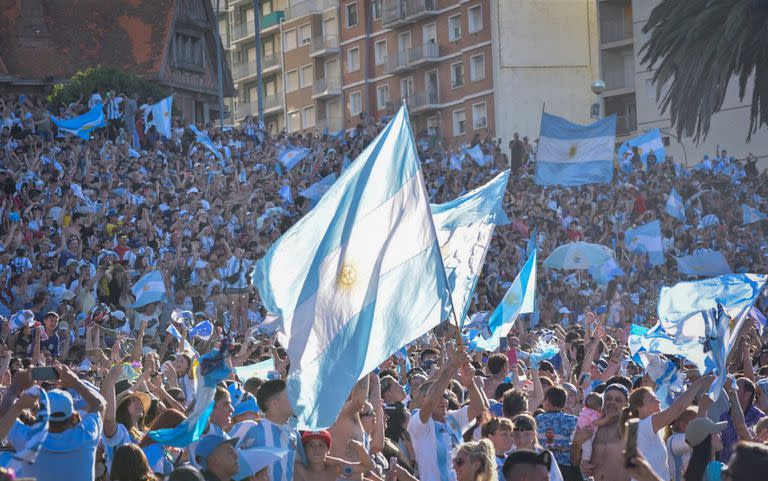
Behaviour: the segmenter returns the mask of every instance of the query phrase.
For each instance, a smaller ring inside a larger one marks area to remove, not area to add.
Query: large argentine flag
[[[169,96],[159,102],[152,105],[144,111],[145,131],[146,133],[153,124],[156,128],[157,132],[168,139],[170,139],[172,135],[172,124],[171,120],[172,106],[172,96]],[[148,119],[150,114],[152,115],[152,119]]]
[[[277,338],[287,350],[292,363],[288,381],[288,395],[301,427],[315,430],[332,425],[354,384],[405,345],[439,324],[446,316],[450,295],[406,108],[402,107],[378,137],[368,146],[319,201],[318,205],[283,235],[256,265],[252,277],[269,311],[283,317],[283,327]]]
[[[285,166],[287,170],[291,170],[293,167],[310,154],[310,152],[308,149],[301,147],[289,147],[282,151],[278,156],[278,160]]]
[[[647,254],[650,265],[659,266],[665,264],[660,222],[656,220],[636,228],[627,230],[625,240],[627,248],[630,252],[636,253]]]
[[[139,279],[135,285],[131,288],[132,292],[136,299],[134,304],[129,307],[138,308],[154,302],[161,302],[167,301],[165,284],[160,271],[155,270],[146,274]]]
[[[616,124],[616,117],[613,115],[586,126],[575,124],[556,116],[544,113],[542,117],[539,145],[537,155],[535,179],[536,183],[542,185],[556,185],[573,186],[591,183],[610,183],[613,176],[613,165]]]
[[[720,251],[704,251],[696,254],[686,256],[676,257],[677,266],[679,273],[695,276],[717,276],[732,273],[732,270],[725,257]]]
[[[633,147],[638,147],[638,151],[644,169],[647,170],[648,166],[647,160],[649,152],[653,151],[658,163],[665,161],[665,150],[659,129],[653,129],[653,130],[634,138],[623,144],[618,151],[618,156],[621,160],[627,152],[631,154]]]
[[[484,260],[495,226],[508,224],[509,220],[503,210],[502,204],[510,170],[499,174],[488,183],[450,202],[430,205],[448,281],[451,290],[453,304],[458,319],[462,324],[469,307],[471,298],[483,265]]]
[[[106,122],[104,116],[102,104],[97,104],[91,110],[84,114],[74,118],[61,120],[54,116],[50,115],[52,121],[58,128],[60,132],[64,132],[76,135],[86,140],[90,139],[90,134],[92,130],[106,126]]]

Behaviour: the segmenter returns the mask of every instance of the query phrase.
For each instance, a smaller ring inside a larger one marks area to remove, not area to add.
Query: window
[[[466,125],[465,112],[462,108],[461,110],[452,111],[452,117],[453,135],[455,136],[462,135],[466,133]]]
[[[481,129],[487,127],[487,107],[485,102],[474,104],[472,106],[472,114],[473,130]]]
[[[464,77],[463,62],[458,62],[460,63],[451,64],[451,83],[453,88],[460,87],[464,85]]]
[[[283,50],[287,52],[296,48],[297,48],[297,44],[296,29],[292,29],[284,32],[283,37]]]
[[[380,20],[382,16],[381,4],[381,0],[373,0],[373,21]]]
[[[176,34],[174,43],[175,49],[175,55],[176,63],[185,66],[192,66],[202,68],[204,67],[203,54],[203,48],[202,39],[199,37],[182,34]]]
[[[470,57],[470,77],[472,82],[477,81],[485,79],[486,74],[485,71],[484,54],[481,54]]]
[[[297,70],[293,70],[286,73],[286,92],[292,92],[299,89],[299,85],[298,72]]]
[[[415,92],[414,87],[414,81],[413,77],[409,77],[400,80],[401,94],[401,98],[409,98],[413,97]]]
[[[314,106],[310,106],[305,108],[301,112],[301,118],[302,128],[305,129],[310,128],[315,126],[315,113]]]
[[[377,87],[376,91],[377,105],[377,110],[385,110],[389,101],[389,89],[388,85],[384,85]]]
[[[381,40],[376,42],[374,47],[375,61],[375,65],[379,66],[386,63],[387,57],[387,40]]]
[[[461,28],[461,15],[457,15],[449,17],[448,21],[449,33],[448,31],[449,37],[449,41],[453,41],[457,40],[461,37],[462,33]]]
[[[437,43],[437,31],[435,23],[430,23],[424,25],[422,29],[423,40],[423,44]]]
[[[362,111],[362,100],[360,91],[356,91],[349,95],[349,109],[350,115],[359,115]]]
[[[346,27],[351,28],[356,27],[358,23],[358,16],[357,3],[355,2],[346,5]]]
[[[311,24],[308,23],[300,26],[298,31],[299,39],[299,45],[305,45],[311,43]]]
[[[653,83],[653,79],[646,79],[645,81],[645,85],[646,95],[648,99],[656,101],[656,89]]]
[[[261,5],[261,8],[262,16],[264,16],[268,15],[273,12],[273,6],[271,1],[263,1]]]
[[[468,29],[469,33],[477,33],[483,29],[482,7],[483,6],[479,5],[468,8]]]
[[[299,80],[299,88],[304,88],[313,85],[313,65],[310,65],[305,66],[301,67],[300,71]]]
[[[353,72],[358,71],[360,68],[359,47],[355,47],[347,50],[347,72]]]
[[[300,116],[300,111],[288,112],[288,132],[295,132],[301,129]]]

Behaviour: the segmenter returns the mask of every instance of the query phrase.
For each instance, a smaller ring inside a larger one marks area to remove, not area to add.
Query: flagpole
[[[216,42],[217,74],[217,86],[219,106],[219,120],[220,128],[224,129],[224,105],[223,82],[222,50],[223,46],[219,30],[220,0],[216,0],[216,13],[215,17],[216,25],[214,29]]]

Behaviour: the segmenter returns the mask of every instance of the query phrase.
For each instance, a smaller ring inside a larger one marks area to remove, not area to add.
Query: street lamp
[[[596,101],[592,105],[590,114],[591,118],[596,119],[600,118],[600,106],[601,94],[606,90],[606,85],[604,81],[600,79],[594,81],[591,85],[591,90],[596,96]]]

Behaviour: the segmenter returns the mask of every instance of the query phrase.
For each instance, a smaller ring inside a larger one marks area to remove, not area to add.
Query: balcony
[[[432,110],[439,108],[439,102],[438,93],[433,91],[434,92],[417,93],[407,98],[406,101],[410,112],[415,114]]]
[[[341,94],[341,80],[337,77],[326,77],[328,78],[316,79],[314,82],[312,99],[323,99],[342,95]]]
[[[337,7],[338,2],[334,0],[308,0],[288,6],[285,12],[285,19],[286,21],[298,18],[312,14],[319,14],[328,9]]]
[[[242,81],[257,75],[258,71],[255,60],[251,62],[234,64],[232,69],[233,73],[233,80],[238,81]],[[262,57],[262,74],[266,74],[279,68],[281,64],[281,57],[275,54]]]
[[[260,31],[262,35],[266,34],[276,29],[280,22],[284,17],[284,11],[275,11],[267,15],[261,17],[260,26]],[[236,42],[244,39],[249,38],[255,34],[255,24],[252,22],[245,22],[234,25],[232,33],[232,42]]]
[[[319,132],[325,133],[327,128],[327,134],[332,134],[337,132],[343,129],[343,119],[340,117],[330,117],[325,119],[318,119],[316,122],[316,127]]]
[[[384,0],[382,7],[382,22],[385,27],[394,28],[407,25],[430,16],[437,15],[438,11],[437,4],[437,0]]]
[[[430,43],[420,46],[411,48],[400,52],[392,58],[389,58],[385,66],[385,72],[389,74],[399,73],[439,61],[439,46],[435,43]]]
[[[248,115],[258,115],[258,102],[255,98],[252,102],[246,102],[241,99],[235,109],[235,120],[243,120]],[[264,101],[264,112],[265,116],[278,111],[282,110],[282,94],[265,96]]]
[[[310,57],[318,57],[338,54],[340,50],[338,38],[336,35],[327,35],[323,36],[319,36],[313,37],[311,42]]]

